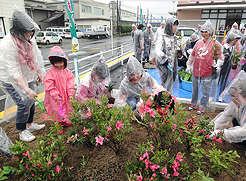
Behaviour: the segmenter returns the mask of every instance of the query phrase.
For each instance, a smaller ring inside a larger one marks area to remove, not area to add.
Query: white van
[[[49,27],[45,29],[47,30],[45,31],[49,31],[57,33],[57,34],[63,38],[65,37],[65,35],[66,29],[70,29],[66,27]]]

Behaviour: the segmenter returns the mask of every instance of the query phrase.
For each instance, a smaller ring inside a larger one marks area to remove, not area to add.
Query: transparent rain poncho
[[[241,142],[245,140],[246,140],[246,74],[242,69],[235,78],[223,92],[222,91],[221,97],[223,100],[231,98],[231,101],[224,111],[217,115],[210,123],[210,124],[214,124],[214,129],[217,130],[223,130],[224,132],[223,137],[226,141],[231,142]],[[232,120],[235,118],[240,126],[230,127],[231,124],[232,126]]]
[[[186,72],[193,73],[192,84],[192,97],[191,104],[198,107],[205,109],[207,106],[213,110],[215,109],[214,104],[216,100],[217,94],[218,81],[220,68],[222,64],[222,54],[219,50],[217,53],[218,60],[216,65],[214,59],[212,52],[214,50],[214,46],[221,47],[221,44],[217,41],[215,41],[209,37],[206,42],[204,38],[198,41],[195,45],[187,63],[187,67]],[[205,31],[209,32],[210,36],[213,32],[212,23],[208,19],[202,27],[201,26],[201,31]],[[217,68],[216,72],[212,70],[212,65]],[[200,99],[200,95],[202,95],[201,101]]]
[[[150,29],[150,31],[148,31],[148,27],[143,33],[144,41],[144,48],[143,59],[150,58],[150,54],[152,46],[153,39],[154,35],[153,31]]]
[[[184,50],[184,54],[185,52],[187,56],[188,50],[191,50],[189,49],[193,50],[193,48],[198,40],[200,39],[198,35],[195,33],[193,33],[186,42]]]
[[[159,71],[160,76],[161,80],[161,85],[169,91],[172,95],[177,96],[178,96],[179,83],[178,78],[178,62],[176,54],[178,47],[177,40],[173,32],[173,27],[175,23],[178,24],[178,20],[173,18],[167,18],[164,31],[164,35],[158,38],[158,39],[155,46],[156,60],[156,65]],[[173,92],[173,87],[176,87],[177,92]]]
[[[5,155],[9,157],[12,156],[12,152],[11,154],[9,146],[13,146],[13,143],[12,142],[8,137],[1,127],[0,128],[0,151]]]
[[[104,57],[102,55],[96,62],[93,66],[91,71],[80,80],[80,84],[76,92],[76,100],[80,101],[83,100],[95,98],[95,99],[100,100],[100,98],[103,94],[107,94],[107,90],[106,90],[105,86],[108,85],[111,79],[110,78],[110,71],[106,61]]]
[[[11,113],[10,107],[14,105],[15,103],[5,89],[7,83],[9,87],[13,87],[18,94],[19,100],[28,107],[30,107],[34,104],[33,100],[29,98],[28,93],[31,91],[27,84],[35,80],[35,76],[36,72],[40,76],[45,74],[43,63],[43,58],[39,49],[36,43],[34,36],[28,41],[26,34],[28,32],[33,32],[35,36],[39,30],[38,25],[23,11],[19,10],[17,6],[14,6],[12,18],[10,22],[10,32],[2,40],[0,44],[0,62],[1,60],[0,69],[0,85],[5,94],[7,95],[5,103],[5,116]],[[28,113],[24,113],[25,116],[20,120],[16,120],[18,124],[18,122],[25,123],[29,114]],[[25,110],[28,111],[28,109]]]
[[[134,48],[135,56],[139,62],[141,62],[142,54],[141,45],[142,47],[141,42],[141,41],[145,41],[143,39],[143,34],[142,30],[136,29],[134,32]]]
[[[223,55],[224,59],[223,60],[223,64],[220,72],[219,83],[219,95],[223,92],[227,84],[228,79],[231,69],[232,65],[231,60],[234,55],[235,46],[231,46],[230,44],[233,40],[238,39],[240,39],[240,36],[238,34],[231,32],[228,36],[226,43],[223,45],[222,50]]]
[[[235,21],[234,24],[233,24],[231,29],[229,30],[231,31],[228,31],[225,37],[225,39],[227,39],[230,33],[233,32],[239,35],[240,35],[240,31],[239,30],[234,28],[233,26],[237,26],[238,28],[238,25]]]
[[[155,79],[153,79],[149,73],[145,72],[142,66],[138,60],[135,57],[131,56],[130,57],[127,64],[126,76],[122,81],[119,88],[121,94],[125,95],[123,96],[122,96],[124,100],[122,100],[124,103],[126,97],[132,97],[140,100],[141,92],[144,91],[144,90],[148,92],[152,89],[159,89],[163,88],[159,85],[158,84]],[[142,75],[140,80],[137,82],[133,83],[128,80],[130,80],[134,77],[138,76],[141,75]]]

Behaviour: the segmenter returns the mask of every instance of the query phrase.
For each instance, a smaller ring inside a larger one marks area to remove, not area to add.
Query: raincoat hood
[[[51,64],[53,65],[52,61],[52,57],[59,57],[65,59],[64,64],[65,67],[67,67],[68,63],[69,60],[64,52],[60,47],[56,46],[55,46],[51,48],[48,58]]]
[[[235,33],[232,31],[231,31],[228,36],[228,37],[226,41],[228,43],[234,40],[235,39],[239,39],[242,37],[236,33]]]
[[[108,66],[104,57],[102,56],[101,56],[94,65],[91,72],[99,77],[99,78],[104,80],[105,79],[110,79],[110,72]]]
[[[128,80],[130,80],[130,77],[134,76],[138,76],[139,74],[143,75],[144,71],[144,70],[141,64],[140,63],[135,57],[131,56],[130,56],[129,60],[128,60],[126,72]]]
[[[234,96],[234,95],[238,90],[238,93],[245,95],[246,95],[246,73],[242,70],[241,70],[232,82],[231,85],[229,85],[228,93],[232,96]]]
[[[16,35],[16,36],[21,38],[25,38],[24,34],[28,32],[29,31],[33,31],[34,33],[34,35],[36,35],[40,29],[39,27],[32,19],[28,14],[22,11],[15,5],[13,9],[13,12],[10,24],[10,31],[11,35]]]
[[[208,19],[201,27],[200,31],[206,31],[210,33],[210,36],[214,35],[213,34],[214,29],[213,28],[211,21]]]
[[[173,26],[177,20],[178,24],[179,24],[179,23],[178,19],[170,17],[171,18],[167,18],[164,30],[164,33],[170,36],[173,36],[174,35],[173,30]]]
[[[237,26],[238,28],[238,25],[235,21],[232,26],[233,28],[233,26]]]

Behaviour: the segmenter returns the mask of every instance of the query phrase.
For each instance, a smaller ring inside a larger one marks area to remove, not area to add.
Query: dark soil
[[[136,123],[134,121],[133,126],[135,131],[129,135],[129,139],[127,143],[123,145],[123,149],[117,156],[112,149],[104,145],[91,148],[86,146],[73,146],[70,144],[66,144],[67,152],[65,159],[65,164],[74,166],[73,173],[73,178],[65,179],[62,180],[86,180],[90,181],[94,180],[103,181],[127,181],[127,177],[124,168],[127,160],[132,160],[135,156],[135,150],[136,146],[150,138],[145,130]],[[210,142],[214,142],[220,150],[227,152],[230,150],[236,150],[241,157],[235,160],[240,164],[233,164],[232,170],[236,173],[233,176],[226,172],[222,172],[221,174],[213,175],[212,172],[211,165],[207,165],[206,169],[203,169],[204,173],[210,172],[210,177],[213,177],[217,181],[241,181],[246,180],[246,159],[245,154],[246,146],[242,144],[231,144],[227,142],[220,143],[209,140],[204,144],[202,146],[207,153],[211,147]],[[36,106],[34,122],[41,124],[45,123],[46,127],[42,130],[34,132],[34,136],[41,136],[49,133],[49,128],[52,122],[43,120],[43,114],[39,107]],[[14,144],[19,138],[18,132],[15,128],[15,121],[9,123],[5,123],[2,127]],[[17,167],[18,164],[0,153],[0,167],[9,165]],[[203,117],[209,116],[211,121],[220,111],[210,112],[206,112],[202,115],[196,115],[194,110],[188,114],[195,116],[198,120]],[[172,153],[185,152],[186,148],[182,145],[176,145],[172,149]],[[192,158],[187,153],[185,161],[190,167],[191,174],[195,169],[192,164]],[[17,176],[13,177],[10,177],[9,180],[28,180],[28,177],[22,177]],[[88,163],[83,170],[81,164],[84,157],[89,159]],[[63,135],[66,140],[67,131],[71,129],[65,126]],[[36,140],[28,144],[34,148],[36,145]],[[188,106],[186,106],[186,111]],[[204,160],[208,162],[208,160]]]

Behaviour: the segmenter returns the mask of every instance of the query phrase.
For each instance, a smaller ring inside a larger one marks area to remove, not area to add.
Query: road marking
[[[12,113],[17,111],[17,107],[16,105],[10,108],[5,111],[5,115],[8,115]],[[117,62],[121,61],[121,57],[108,63],[106,64],[109,66]],[[43,98],[44,98],[45,94],[45,92],[43,92],[37,95],[39,100]],[[123,59],[128,58],[126,57],[130,57],[129,56],[134,54],[134,52],[132,52],[128,54],[124,56],[123,55]],[[89,73],[89,71],[79,76],[80,80],[82,78]],[[4,114],[4,111],[0,112],[0,119],[3,118]],[[76,78],[74,78],[75,83],[76,82]]]

